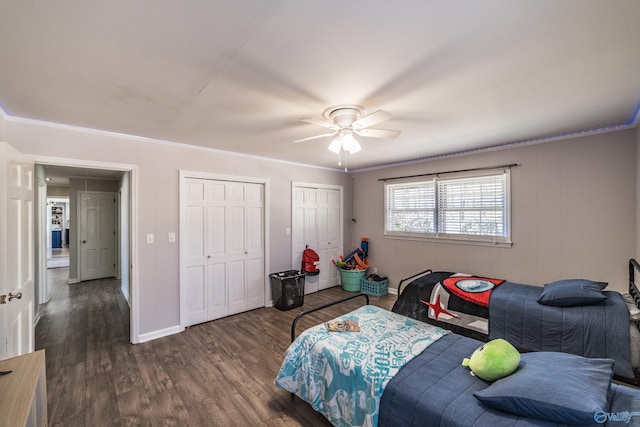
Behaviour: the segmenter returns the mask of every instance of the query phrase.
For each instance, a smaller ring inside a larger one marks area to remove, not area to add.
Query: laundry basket
[[[287,310],[298,307],[303,305],[304,299],[305,273],[294,270],[284,271],[285,272],[273,273],[270,275],[272,290],[272,300],[275,307],[281,310]]]
[[[340,269],[342,288],[346,291],[356,292],[360,292],[361,288],[361,280],[366,277],[367,270],[354,270]]]

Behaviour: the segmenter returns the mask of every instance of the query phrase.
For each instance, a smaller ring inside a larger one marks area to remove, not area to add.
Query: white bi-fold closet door
[[[181,324],[188,326],[265,306],[265,227],[265,189],[263,184],[258,183],[196,178],[185,178],[182,183],[181,248]]]
[[[292,264],[294,269],[300,269],[302,253],[307,246],[318,253],[320,260],[319,270],[320,274],[316,276],[305,276],[305,294],[307,294],[338,285],[338,271],[331,261],[338,258],[342,250],[342,232],[343,228],[342,217],[342,187],[336,186],[324,186],[316,184],[298,183],[293,182],[292,187]]]

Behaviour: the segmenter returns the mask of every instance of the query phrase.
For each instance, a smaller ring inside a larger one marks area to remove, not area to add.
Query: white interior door
[[[246,215],[245,225],[246,229],[246,261],[247,265],[246,278],[246,296],[247,310],[250,310],[265,306],[264,284],[265,272],[265,237],[264,186],[260,184],[246,184],[246,199],[245,203]]]
[[[182,209],[183,233],[181,233],[183,270],[183,279],[180,286],[184,288],[184,298],[182,304],[183,323],[190,325],[201,323],[207,321],[207,284],[206,280],[208,267],[205,241],[207,220],[206,193],[207,189],[204,180],[191,180],[183,184],[183,201],[184,205]]]
[[[332,264],[332,260],[338,259],[340,254],[340,191],[336,189],[319,189],[317,198],[318,238],[318,253],[320,257],[320,270],[318,286],[320,290],[329,288],[338,285],[338,269]]]
[[[79,192],[79,225],[80,229],[78,246],[80,250],[80,280],[83,281],[115,276],[116,233],[115,224],[115,193],[91,192]]]
[[[184,269],[181,284],[184,299],[182,321],[184,327],[265,306],[265,192],[263,184],[191,178],[184,180],[182,201],[183,241],[182,249]]]
[[[305,281],[305,294],[311,293],[334,286],[338,285],[338,271],[331,261],[338,258],[341,252],[342,244],[342,224],[341,220],[342,204],[342,188],[311,184],[293,183],[292,190],[292,264],[294,269],[300,269],[302,253],[307,245],[318,253],[320,260],[319,268],[320,274],[316,276],[306,276]]]
[[[3,217],[0,239],[0,292],[0,310],[0,359],[32,352],[35,346],[34,331],[34,233],[34,164],[26,161],[21,153],[7,143],[0,143],[0,178],[0,213]]]
[[[224,227],[226,232],[226,250],[227,263],[229,274],[227,283],[229,295],[229,314],[235,314],[246,310],[246,271],[247,267],[246,260],[246,231],[245,226],[246,218],[245,185],[241,183],[232,183],[225,183],[225,196],[227,214],[225,223],[212,225],[222,232],[221,228]]]

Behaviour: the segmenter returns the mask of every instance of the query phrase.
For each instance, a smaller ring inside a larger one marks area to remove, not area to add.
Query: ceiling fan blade
[[[295,143],[307,141],[321,138],[334,135],[336,133],[334,132],[332,133],[327,133],[306,138],[300,139],[293,141]]]
[[[320,126],[330,129],[334,130],[338,130],[340,128],[332,123],[320,120],[309,118],[302,118],[301,121]]]
[[[354,131],[359,135],[365,137],[379,138],[388,139],[392,139],[397,137],[402,131],[393,130],[371,129],[361,129]]]
[[[388,120],[393,117],[390,113],[382,110],[377,111],[355,121],[352,125],[354,129],[362,129],[367,128],[381,122]]]

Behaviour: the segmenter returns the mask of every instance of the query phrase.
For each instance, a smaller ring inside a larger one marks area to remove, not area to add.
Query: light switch
[[[290,227],[286,227],[285,232],[286,235],[290,235],[291,234],[291,230]]]
[[[168,241],[171,242],[175,242],[176,240],[176,236],[174,232],[170,232],[168,235]]]
[[[154,234],[152,233],[148,233],[146,236],[146,240],[148,244],[153,244],[154,242]]]

